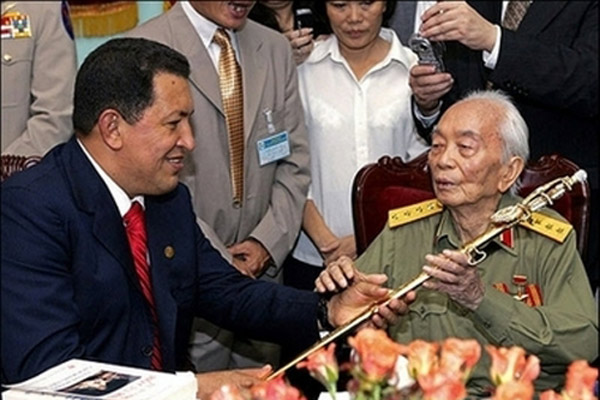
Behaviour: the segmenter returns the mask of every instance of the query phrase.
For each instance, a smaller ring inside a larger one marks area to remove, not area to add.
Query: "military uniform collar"
[[[457,249],[463,246],[450,213],[447,207],[444,207],[436,232],[435,239],[436,248],[440,248],[440,243],[444,240],[448,242],[450,246]],[[512,228],[494,238],[491,242],[495,243],[502,249],[517,257],[516,246],[516,237],[514,233],[514,228]],[[505,193],[500,200],[498,209],[513,205],[522,200],[521,198]],[[441,248],[447,248],[447,246],[442,246]]]

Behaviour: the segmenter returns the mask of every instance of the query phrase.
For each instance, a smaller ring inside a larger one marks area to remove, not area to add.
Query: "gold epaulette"
[[[442,204],[436,199],[432,199],[404,207],[391,210],[387,213],[389,214],[388,223],[390,228],[393,228],[410,223],[441,212],[443,208]]]
[[[563,243],[566,237],[573,228],[569,223],[557,219],[548,215],[536,212],[533,212],[529,221],[521,222],[520,225],[552,239],[560,243]]]

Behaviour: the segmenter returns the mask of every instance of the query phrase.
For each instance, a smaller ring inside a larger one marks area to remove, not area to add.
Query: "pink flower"
[[[357,335],[348,339],[349,344],[355,349],[358,354],[360,367],[366,376],[367,380],[371,382],[381,382],[388,379],[393,373],[396,361],[402,350],[402,346],[391,340],[385,331],[370,328],[366,328],[359,331]]]
[[[438,368],[438,364],[439,362],[437,354],[440,345],[436,343],[431,343],[421,340],[414,340],[407,346],[402,346],[402,354],[406,355],[408,359],[408,366],[410,375],[415,379],[428,374],[432,371]]]
[[[554,391],[552,390],[547,390],[543,392],[542,392],[540,396],[540,400],[563,400],[562,396]]]
[[[337,361],[335,357],[335,343],[331,343],[326,349],[322,348],[316,352],[308,356],[306,360],[297,364],[297,368],[307,368],[311,376],[323,384],[327,388],[330,393],[334,392],[339,375],[339,369]]]
[[[237,386],[233,385],[223,385],[220,389],[216,391],[211,395],[210,400],[246,400],[242,395]]]
[[[467,394],[465,385],[460,376],[451,371],[438,370],[436,371],[431,371],[427,374],[419,376],[417,380],[423,393],[423,400],[459,400],[465,398]]]
[[[499,348],[489,345],[485,347],[492,359],[492,363],[490,369],[490,374],[493,382],[496,386],[513,381],[522,381],[533,382],[539,374],[540,370],[539,360],[536,356],[532,355],[526,358],[524,349],[518,346],[514,346],[510,348]]]
[[[481,345],[475,340],[464,340],[453,338],[449,338],[443,342],[441,351],[440,368],[445,371],[463,375],[463,381],[466,381],[470,373],[471,369],[475,366],[479,359],[481,354]]]
[[[498,386],[496,389],[492,400],[529,400],[533,399],[534,391],[534,387],[532,381],[523,380],[521,381],[509,381]]]
[[[272,380],[263,382],[253,386],[250,390],[252,400],[306,400],[304,396],[295,388],[286,383],[282,375]]]
[[[578,360],[571,363],[567,371],[565,387],[563,391],[563,397],[571,399],[585,400],[594,399],[594,385],[598,377],[598,370],[589,366],[586,360]]]

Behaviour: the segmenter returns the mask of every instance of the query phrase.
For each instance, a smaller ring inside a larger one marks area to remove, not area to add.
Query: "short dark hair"
[[[331,0],[327,0],[325,1],[315,1],[313,4],[313,11],[317,19],[321,21],[327,31],[322,33],[327,34],[333,33],[332,32],[330,21],[327,15],[326,8],[326,3]],[[397,0],[375,0],[378,1],[385,1],[386,5],[386,9],[383,14],[382,19],[382,27],[389,27],[389,22],[395,11],[396,7]]]
[[[108,41],[91,52],[81,66],[76,77],[74,98],[73,123],[75,131],[84,135],[89,134],[103,111],[111,107],[119,112],[128,123],[132,124],[139,121],[145,109],[152,105],[154,98],[153,78],[159,73],[166,72],[188,79],[190,72],[190,67],[186,58],[180,53],[162,44],[142,38],[121,38]]]

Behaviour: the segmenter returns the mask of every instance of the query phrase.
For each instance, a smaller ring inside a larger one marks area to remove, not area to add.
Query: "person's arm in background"
[[[3,152],[4,154],[43,155],[54,146],[67,140],[72,134],[72,103],[77,64],[75,44],[71,34],[67,29],[71,29],[68,15],[66,2],[49,2],[42,4],[36,4],[35,7],[40,9],[39,15],[31,16],[33,21],[32,35],[35,42],[32,60],[30,98],[30,115],[25,128],[16,140],[7,145]]]
[[[304,210],[302,227],[305,232],[310,238],[319,250],[324,259],[324,263],[327,264],[335,260],[344,255],[352,259],[356,259],[356,247],[354,235],[349,235],[339,238],[333,233],[324,220],[321,214],[312,200],[308,199],[305,206]]]

